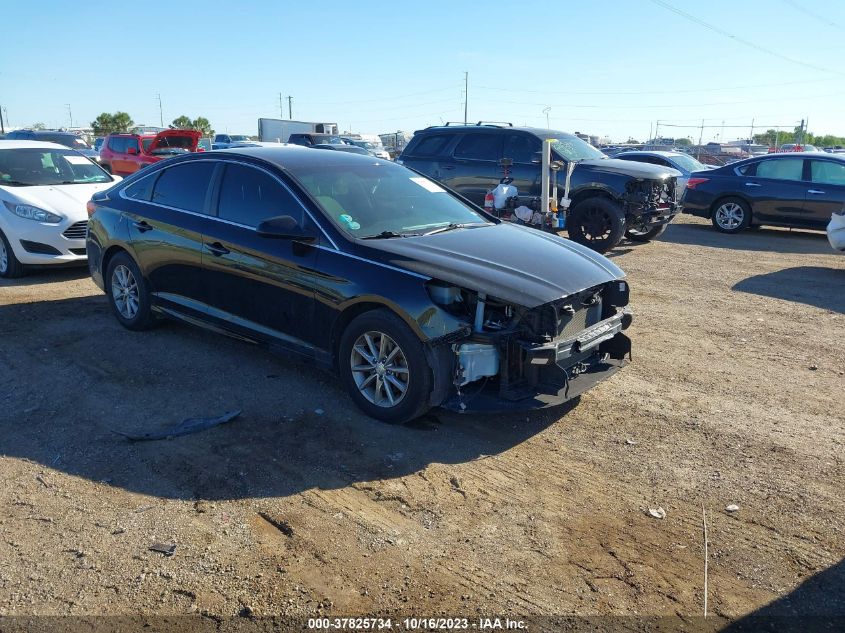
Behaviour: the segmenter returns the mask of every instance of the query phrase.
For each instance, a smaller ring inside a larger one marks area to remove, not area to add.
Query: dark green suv
[[[435,179],[479,205],[483,204],[485,194],[496,186],[502,176],[499,161],[504,158],[512,159],[510,174],[520,194],[520,203],[526,203],[541,196],[541,150],[544,139],[552,139],[553,160],[578,162],[571,179],[571,207],[566,221],[570,238],[602,253],[618,245],[624,237],[637,241],[649,241],[659,236],[678,211],[677,179],[681,172],[666,167],[607,158],[597,149],[573,135],[558,131],[479,122],[474,125],[451,125],[435,126],[417,131],[397,161]],[[559,195],[564,192],[559,182]]]

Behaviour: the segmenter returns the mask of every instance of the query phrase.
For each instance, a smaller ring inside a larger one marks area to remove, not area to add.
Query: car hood
[[[191,139],[190,147],[183,148],[195,152],[198,146],[199,141],[202,137],[202,133],[194,130],[168,129],[157,133],[146,152],[150,154],[155,150],[169,148],[168,139],[176,137],[185,137]]]
[[[86,204],[96,192],[104,190],[113,186],[119,178],[113,175],[114,182],[67,185],[55,185],[20,187],[0,187],[4,193],[4,199],[21,204],[26,204],[59,214],[74,221],[87,220]]]
[[[624,272],[605,257],[571,241],[541,231],[504,222],[496,225],[455,230],[424,237],[413,237],[368,241],[361,246],[362,255],[399,267],[472,290],[484,293],[529,309],[565,297],[581,290],[624,277]]]
[[[662,180],[673,177],[677,178],[682,174],[678,170],[648,163],[609,158],[607,159],[593,159],[580,161],[575,169],[612,173],[616,174],[620,173],[640,179]]]

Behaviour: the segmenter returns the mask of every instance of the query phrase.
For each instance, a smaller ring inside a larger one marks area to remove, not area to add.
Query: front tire
[[[15,255],[8,240],[3,232],[0,230],[0,277],[5,278],[18,278],[24,275],[26,271],[25,267],[20,262]]]
[[[665,232],[669,223],[650,227],[637,228],[633,227],[629,228],[625,231],[625,236],[632,241],[641,242],[648,242],[658,238]]]
[[[737,198],[725,198],[717,203],[710,218],[715,229],[721,232],[732,234],[737,233],[749,227],[751,220],[751,211],[747,203],[741,199]]]
[[[567,220],[568,234],[572,240],[598,252],[603,253],[617,246],[621,241],[625,233],[625,225],[624,214],[618,204],[606,198],[596,197],[584,200],[575,205],[570,216]]]
[[[105,280],[106,292],[113,312],[118,320],[125,328],[135,331],[147,330],[155,325],[156,320],[151,310],[150,295],[146,282],[134,260],[124,251],[114,256],[109,263]]]
[[[431,408],[428,402],[431,391],[432,381],[431,369],[426,359],[422,344],[417,337],[401,319],[387,309],[379,309],[359,315],[348,325],[341,338],[338,353],[338,365],[342,381],[352,399],[367,415],[391,424],[400,424],[417,418]]]

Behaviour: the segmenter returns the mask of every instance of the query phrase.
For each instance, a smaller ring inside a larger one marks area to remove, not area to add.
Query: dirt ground
[[[770,229],[723,236],[701,221],[681,217],[657,243],[621,246],[612,257],[627,272],[632,289],[634,363],[584,396],[578,406],[520,415],[462,416],[440,411],[405,427],[390,427],[360,415],[332,376],[197,328],[171,323],[144,334],[122,330],[84,269],[39,272],[0,288],[0,615],[49,614],[203,613],[218,616],[345,614],[471,615],[702,615],[705,608],[703,510],[708,530],[708,612],[720,617],[797,613],[845,616],[845,257],[833,253],[822,234]],[[163,441],[132,443],[118,434],[159,430],[192,416],[220,414],[235,409],[244,411],[238,419],[204,432]],[[177,544],[172,557],[149,550],[154,542]],[[659,507],[666,512],[662,520],[647,513]]]

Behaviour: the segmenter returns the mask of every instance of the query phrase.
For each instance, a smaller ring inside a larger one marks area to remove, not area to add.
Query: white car
[[[88,218],[86,205],[94,193],[110,187],[121,178],[109,174],[92,161],[76,151],[55,143],[22,140],[17,141],[0,140],[0,277],[20,277],[29,265],[67,264],[86,261],[86,247],[85,242]]]
[[[845,207],[843,210],[832,214],[831,219],[827,227],[827,237],[833,249],[845,253]]]

